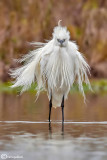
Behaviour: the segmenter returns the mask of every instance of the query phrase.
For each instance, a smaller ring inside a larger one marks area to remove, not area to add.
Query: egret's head
[[[66,47],[68,42],[70,38],[70,34],[66,27],[62,27],[60,24],[61,19],[58,23],[58,26],[54,28],[53,37],[55,41],[55,45],[62,47]]]

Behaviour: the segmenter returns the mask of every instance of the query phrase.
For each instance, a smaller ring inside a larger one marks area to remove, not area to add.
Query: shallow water
[[[56,109],[52,108],[52,118],[51,125],[49,125],[48,120],[48,101],[47,97],[43,92],[36,103],[34,103],[35,99],[34,94],[25,93],[21,97],[16,95],[1,93],[0,96],[0,155],[2,159],[18,159],[31,160],[35,159],[40,160],[66,160],[99,160],[107,160],[107,95],[99,95],[87,94],[87,105],[84,105],[83,99],[79,94],[69,95],[68,99],[65,103],[64,113],[65,115],[65,122],[62,126],[61,117],[61,108]]]

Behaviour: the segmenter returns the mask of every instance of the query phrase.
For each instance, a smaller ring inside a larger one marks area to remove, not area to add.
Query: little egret
[[[49,100],[49,123],[50,121],[51,111],[52,105],[55,107],[60,107],[61,105],[62,111],[62,122],[64,122],[64,100],[66,100],[69,92],[75,81],[77,82],[79,89],[82,93],[85,100],[85,96],[82,83],[84,81],[89,87],[91,89],[90,83],[86,72],[90,73],[90,68],[84,58],[78,50],[78,46],[74,42],[70,41],[70,34],[66,27],[61,26],[60,22],[61,20],[58,22],[58,26],[55,27],[53,31],[52,38],[51,40],[46,42],[47,43],[36,42],[32,43],[38,48],[29,53],[17,61],[20,62],[24,62],[24,65],[11,71],[11,76],[16,79],[13,84],[12,87],[17,87],[21,86],[21,92],[23,92],[29,88],[30,88],[31,84],[35,82],[36,80],[37,84],[37,98],[42,90],[46,90]]]

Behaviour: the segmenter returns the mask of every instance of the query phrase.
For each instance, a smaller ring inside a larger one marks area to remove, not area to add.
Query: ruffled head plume
[[[63,20],[59,20],[58,22],[58,26],[61,27],[61,21]]]
[[[61,26],[61,21],[63,20],[59,20],[58,22],[58,26],[55,27],[53,31],[53,38],[58,37],[62,37],[63,35],[64,38],[69,40],[70,38],[70,34],[66,27]]]

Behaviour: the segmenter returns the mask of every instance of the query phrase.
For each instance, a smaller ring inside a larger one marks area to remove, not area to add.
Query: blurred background
[[[66,0],[26,0],[0,0],[0,81],[9,81],[8,70],[11,67],[15,67],[16,63],[13,60],[13,58],[19,58],[22,54],[26,54],[32,48],[26,43],[29,42],[36,41],[40,41],[44,42],[44,39],[51,39],[52,35],[53,28],[57,25],[58,20],[62,19],[62,25],[66,25],[69,30],[71,35],[71,40],[76,41],[80,48],[80,50],[87,58],[89,65],[90,63],[92,77],[103,78],[107,78],[107,0]]]
[[[106,152],[107,144],[107,0],[0,0],[0,155],[4,153],[8,155],[22,155],[26,160],[38,158],[38,160],[47,159],[66,160],[64,159],[89,160],[107,160],[107,150]],[[33,85],[30,90],[20,96],[16,89],[10,89],[11,80],[8,74],[9,69],[12,68],[17,67],[17,63],[13,59],[19,58],[23,55],[34,49],[32,46],[28,45],[28,42],[40,41],[43,42],[47,39],[51,39],[52,35],[53,29],[61,18],[62,21],[62,25],[67,27],[70,32],[71,38],[72,41],[76,41],[79,46],[79,50],[84,54],[91,68],[91,74],[90,81],[92,86],[93,92],[89,91],[85,84],[84,87],[87,99],[86,104],[84,104],[83,98],[79,92],[76,85],[72,88],[67,101],[65,103],[64,113],[65,115],[64,132],[62,135],[61,124],[62,115],[61,112],[61,108],[56,109],[52,108],[52,129],[48,131],[48,105],[49,101],[45,92],[40,95],[39,99],[35,102],[35,97],[36,91],[34,91],[35,87]]]

